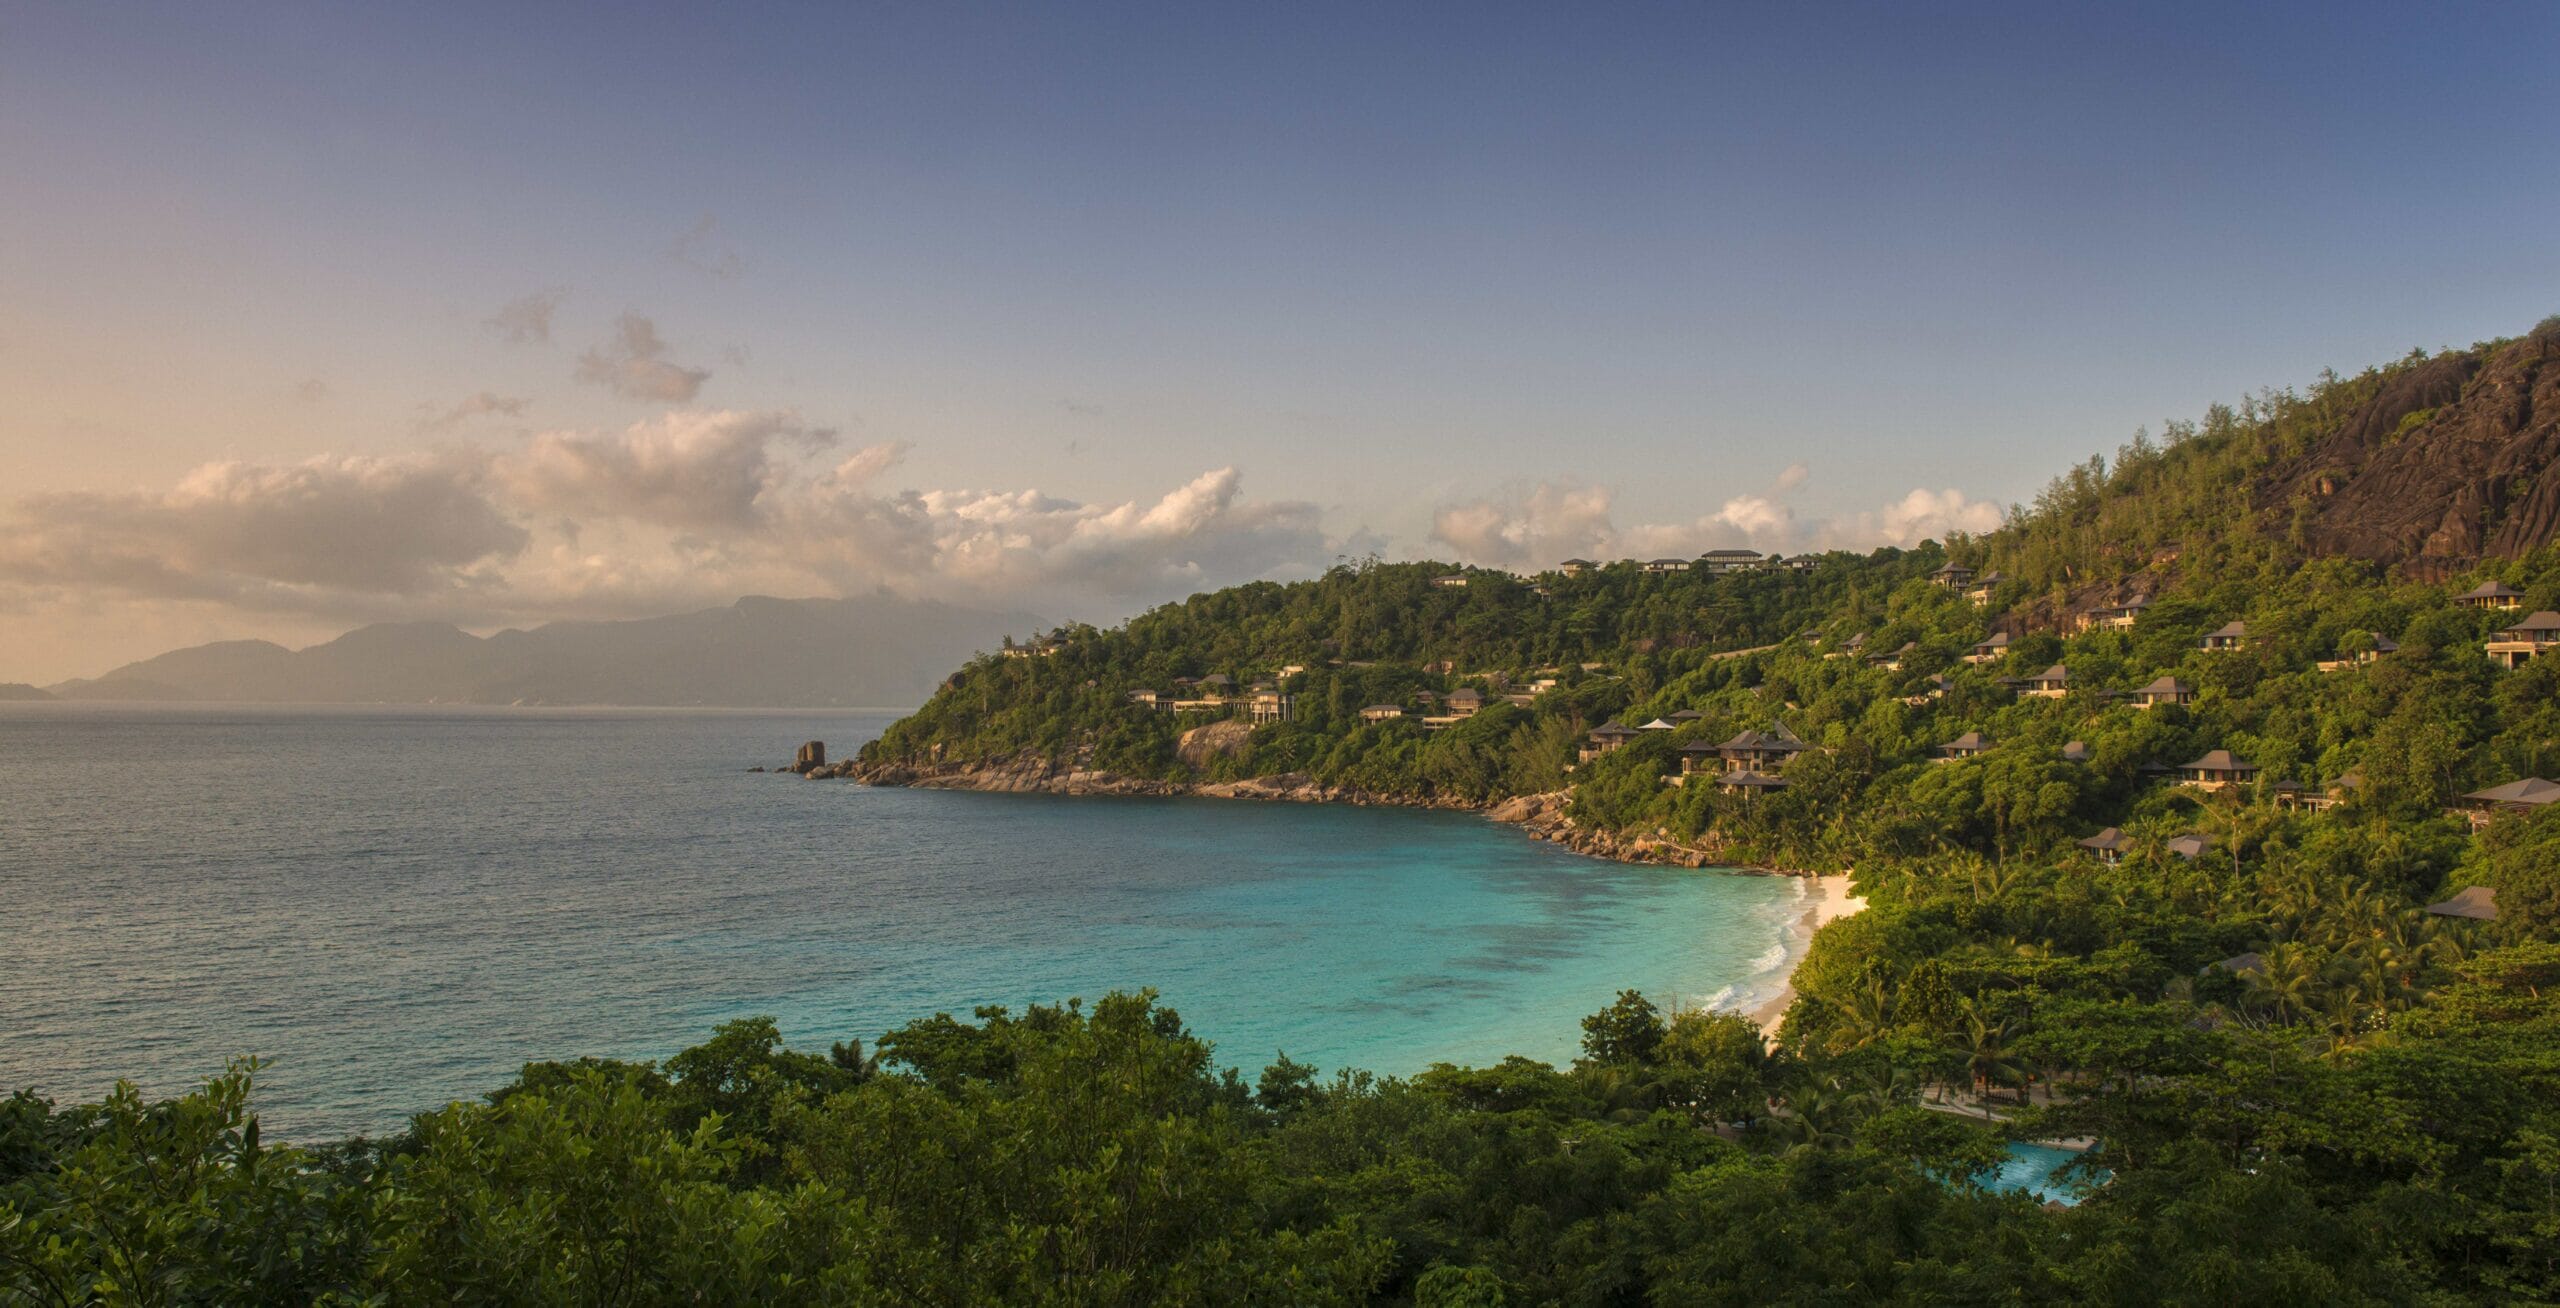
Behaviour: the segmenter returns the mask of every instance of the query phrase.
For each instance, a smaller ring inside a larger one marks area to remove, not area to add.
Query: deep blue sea
[[[493,1089],[527,1060],[592,1055],[662,1058],[738,1015],[772,1014],[795,1046],[878,1034],[917,1017],[1155,986],[1227,1063],[1255,1072],[1278,1051],[1315,1064],[1409,1075],[1437,1061],[1487,1063],[1513,1052],[1561,1062],[1575,1051],[1579,1019],[1630,986],[1665,1002],[1740,1004],[1776,989],[1800,947],[1806,888],[1794,879],[1626,866],[1582,858],[1463,814],[1233,802],[1077,799],[872,789],[744,769],[784,762],[805,738],[844,754],[890,722],[892,714],[105,706],[0,705],[0,1090],[31,1087],[63,1101],[96,1097],[120,1077],[166,1095],[251,1052],[269,1060],[257,1098],[272,1131],[307,1140],[395,1128],[411,1113]]]

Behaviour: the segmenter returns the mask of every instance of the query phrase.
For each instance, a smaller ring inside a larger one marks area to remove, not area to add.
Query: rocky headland
[[[1688,867],[1730,867],[1769,874],[1814,875],[1805,871],[1738,864],[1719,841],[1682,842],[1663,832],[1628,832],[1585,828],[1568,815],[1569,790],[1519,796],[1483,803],[1441,796],[1389,793],[1323,783],[1299,773],[1221,781],[1174,780],[1125,776],[1027,753],[997,759],[923,764],[842,760],[827,764],[822,744],[813,741],[790,769],[810,779],[847,779],[864,785],[1073,796],[1173,797],[1404,807],[1472,813],[1491,821],[1519,827],[1525,835],[1589,856],[1623,862]]]

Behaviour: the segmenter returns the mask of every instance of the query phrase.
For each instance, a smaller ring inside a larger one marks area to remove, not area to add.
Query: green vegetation
[[[482,1102],[426,1114],[395,1139],[301,1150],[260,1142],[243,1067],[172,1103],[0,1104],[0,1296],[69,1302],[1621,1303],[2084,1302],[2560,1302],[2560,804],[2474,823],[2446,806],[2468,790],[2560,770],[2560,656],[2501,670],[2480,648],[2512,615],[2459,609],[2450,596],[2493,574],[2537,609],[2560,609],[2560,549],[2444,579],[2307,554],[2294,512],[2254,489],[2425,358],[2249,403],[2073,471],[1991,536],[1716,576],[1615,567],[1531,579],[1375,562],[1197,597],[1033,655],[979,659],[863,754],[875,769],[1025,761],[1187,783],[1292,774],[1390,797],[1478,802],[1566,788],[1582,828],[1667,834],[1748,862],[1852,871],[1868,908],[1818,933],[1775,1045],[1735,1016],[1662,1012],[1631,992],[1586,1020],[1583,1058],[1564,1070],[1521,1059],[1394,1080],[1279,1061],[1248,1083],[1149,995],[924,1022],[823,1056],[785,1051],[769,1022],[737,1023],[664,1064],[538,1064]],[[1211,676],[1278,679],[1294,713],[1193,764],[1178,746],[1212,715],[1150,712],[1128,697]],[[1679,748],[1779,723],[1803,739],[1777,791],[1666,784]],[[2086,1202],[2065,1209],[1984,1185],[2005,1140],[2088,1138]],[[1363,722],[1360,709],[1470,688],[1489,704],[1464,720]],[[2220,748],[2260,769],[2219,792],[2177,785],[2165,770]],[[2429,915],[2422,906],[2471,886],[2496,889],[2494,920]],[[1981,602],[1930,577],[1948,561],[2003,576]],[[1585,761],[1595,726],[1682,719]],[[2193,687],[2192,702],[2139,709],[2121,694],[2167,676]],[[2123,629],[2070,620],[2140,596],[2148,605]],[[1940,762],[1935,747],[1971,731],[1993,742],[1979,756]],[[2054,699],[2016,692],[2058,662],[2070,687]],[[2245,621],[2246,648],[2205,651],[2204,633]],[[2119,859],[2081,847],[2101,826],[2122,831]],[[1994,630],[2014,639],[1981,662],[1966,658]]]
[[[1249,1085],[1149,995],[926,1021],[823,1057],[782,1050],[770,1021],[740,1021],[665,1064],[536,1064],[485,1100],[423,1115],[397,1137],[308,1150],[261,1141],[245,1065],[165,1104],[131,1093],[60,1111],[26,1093],[0,1103],[0,1298],[23,1303],[1253,1303],[2426,1302],[2544,1301],[2560,1290],[2560,948],[2544,942],[2414,962],[2432,1002],[2393,1014],[2348,1057],[2259,1018],[2282,993],[2157,998],[2150,950],[2129,941],[2096,967],[2046,958],[2041,985],[1967,942],[1909,967],[1836,978],[1879,996],[1773,1055],[1742,1018],[1657,1011],[1633,993],[1585,1021],[1585,1058],[1562,1070],[1524,1060],[1387,1081],[1280,1060]],[[2106,1182],[2067,1211],[1982,1184],[2003,1153],[1991,1128],[1921,1102],[1928,1084],[2015,1084],[2028,1074],[2075,1091],[2055,1107],[2015,1110],[2008,1131],[2097,1133]],[[1841,967],[1844,939],[1871,939],[1875,964],[2045,912],[2050,923],[2125,911],[2014,886],[1982,897],[1940,886],[1834,928],[1818,974]]]

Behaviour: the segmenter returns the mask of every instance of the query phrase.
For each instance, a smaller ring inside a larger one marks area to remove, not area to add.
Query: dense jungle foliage
[[[1631,992],[1585,1022],[1584,1057],[1564,1070],[1523,1060],[1386,1081],[1279,1060],[1248,1084],[1149,995],[925,1021],[825,1056],[786,1051],[766,1020],[737,1021],[664,1064],[537,1064],[485,1099],[420,1116],[399,1136],[306,1150],[261,1139],[244,1066],[177,1100],[148,1104],[131,1092],[61,1111],[28,1094],[0,1102],[0,1295],[20,1303],[1079,1304],[2413,1303],[2547,1301],[2560,1290],[2560,947],[2530,943],[2418,968],[2438,988],[2425,1006],[2395,1013],[2346,1057],[2257,1016],[2259,1000],[2163,994],[2131,939],[2100,966],[2059,968],[2027,984],[1958,959],[1877,978],[1883,1003],[1772,1054],[1740,1017],[1658,1011]],[[2098,1133],[2088,1200],[2068,1208],[1982,1184],[2003,1151],[1991,1125],[1918,1103],[1929,1081],[2020,1081],[2029,1069],[2083,1092],[2060,1107],[2008,1109],[2002,1132]],[[1969,939],[1985,916],[2056,923],[2119,910],[1957,881],[1888,890],[1885,910],[1850,919],[1907,946]]]

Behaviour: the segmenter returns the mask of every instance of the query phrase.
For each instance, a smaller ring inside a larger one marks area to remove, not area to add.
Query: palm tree
[[[1995,1020],[1978,1004],[1968,1003],[1956,1036],[1957,1046],[1976,1091],[1988,1104],[1991,1089],[2004,1081],[2014,1081],[2023,1087],[2028,1071],[2027,1064],[2010,1048],[2015,1036],[2014,1023],[2008,1020]]]

